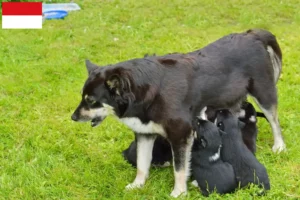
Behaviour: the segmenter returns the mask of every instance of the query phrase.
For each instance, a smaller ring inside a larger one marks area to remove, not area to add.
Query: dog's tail
[[[270,32],[266,30],[260,29],[251,29],[253,30],[248,30],[247,33],[251,33],[255,34],[258,38],[264,45],[269,54],[273,69],[274,73],[274,78],[276,84],[278,82],[282,69],[282,53],[279,45],[277,41],[275,36]]]

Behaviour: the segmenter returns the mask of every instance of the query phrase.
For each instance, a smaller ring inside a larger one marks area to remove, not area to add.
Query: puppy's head
[[[86,81],[82,90],[82,97],[81,101],[71,117],[75,121],[80,121],[82,122],[91,121],[91,126],[94,127],[98,125],[109,115],[118,114],[116,115],[121,115],[127,107],[130,100],[127,91],[131,91],[129,90],[130,85],[129,80],[123,77],[120,71],[113,70],[109,67],[99,67],[86,59],[86,64],[87,70],[89,75]]]
[[[219,129],[223,132],[230,133],[234,130],[239,130],[244,127],[245,124],[242,122],[236,117],[228,110],[224,109],[225,110],[221,110],[217,111],[216,120],[216,124]]]
[[[239,120],[241,120],[243,122],[248,124],[249,123],[251,124],[252,123],[256,124],[257,120],[257,113],[254,107],[251,103],[247,102],[243,102],[241,109],[239,113]]]
[[[194,133],[195,137],[194,144],[194,148],[201,149],[207,149],[212,151],[213,152],[217,151],[221,144],[222,144],[221,133],[217,127],[212,122],[200,119],[201,118],[198,118],[194,120],[193,124],[193,128],[195,131]]]

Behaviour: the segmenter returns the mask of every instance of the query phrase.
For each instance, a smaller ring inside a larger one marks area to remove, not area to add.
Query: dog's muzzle
[[[95,127],[101,123],[104,119],[106,117],[102,118],[104,117],[98,117],[91,119],[82,118],[79,116],[77,115],[79,114],[74,113],[71,117],[72,120],[78,122],[84,122],[91,121],[91,127]]]

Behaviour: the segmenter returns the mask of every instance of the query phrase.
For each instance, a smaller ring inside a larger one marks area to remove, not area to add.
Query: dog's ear
[[[90,60],[86,59],[85,62],[88,73],[90,75],[92,71],[93,71],[98,68],[98,66],[90,62]]]
[[[115,93],[115,94],[120,96],[122,94],[120,93],[121,87],[121,79],[119,75],[115,74],[113,75],[111,75],[106,81],[106,83],[109,89]]]
[[[127,74],[125,73],[112,73],[106,80],[105,82],[107,87],[117,103],[124,104],[131,104],[135,99],[135,97],[131,90],[131,83],[129,78]]]

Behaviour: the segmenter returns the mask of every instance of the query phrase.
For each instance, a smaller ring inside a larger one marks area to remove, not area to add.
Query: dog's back
[[[237,187],[237,183],[235,177],[233,167],[229,163],[221,161],[220,154],[220,150],[222,143],[221,136],[217,127],[211,122],[198,119],[196,125],[193,126],[196,131],[196,138],[195,138],[192,150],[192,177],[196,180],[199,187],[201,191],[204,196],[208,196],[211,192],[215,191],[218,193],[222,194],[234,191]]]
[[[223,146],[221,152],[221,156],[224,161],[229,162],[233,166],[237,179],[240,183],[241,187],[247,186],[249,183],[253,183],[263,187],[266,191],[270,189],[270,185],[268,175],[266,169],[255,157],[245,145],[242,140],[240,129],[239,120],[235,117],[227,110],[221,110],[217,115],[217,124],[221,130],[224,130],[222,137]]]

